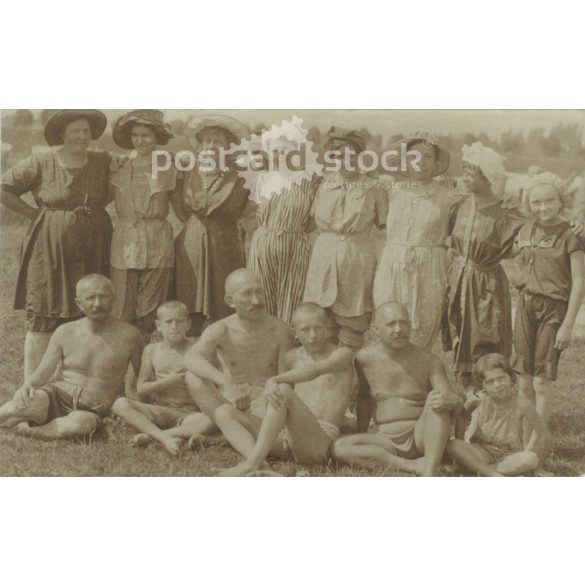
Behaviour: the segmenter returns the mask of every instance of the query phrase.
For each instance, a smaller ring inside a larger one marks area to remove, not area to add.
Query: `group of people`
[[[420,163],[389,182],[361,174],[356,163],[312,180],[293,181],[275,171],[259,185],[267,192],[255,204],[236,168],[182,171],[174,165],[152,177],[153,152],[173,137],[159,110],[136,110],[121,117],[112,129],[115,143],[135,153],[127,158],[87,148],[106,128],[106,117],[97,110],[60,110],[46,122],[46,141],[62,148],[24,161],[2,175],[2,203],[32,220],[23,245],[15,308],[26,310],[25,383],[0,410],[0,425],[46,439],[92,433],[105,413],[113,412],[139,431],[132,440],[138,446],[155,439],[174,455],[184,441],[196,448],[206,435],[221,433],[244,460],[222,474],[268,473],[267,456],[281,457],[288,449],[299,462],[314,463],[333,458],[353,465],[390,467],[423,475],[435,475],[446,452],[469,471],[485,475],[511,475],[542,470],[550,445],[547,427],[560,353],[568,344],[583,295],[583,221],[566,215],[566,187],[560,178],[548,172],[533,176],[518,206],[502,200],[500,191],[505,170],[502,156],[480,143],[464,147],[462,160],[467,196],[458,198],[436,179],[449,168],[450,153],[428,134],[418,134],[403,141]],[[187,134],[196,148],[217,153],[246,136],[246,126],[225,115],[193,118],[187,125]],[[340,152],[345,160],[355,161],[368,145],[360,132],[333,127],[324,150]],[[519,254],[521,269],[515,327],[512,323],[509,283],[500,261]],[[452,350],[458,391],[452,388],[440,360],[430,352],[441,333],[445,350]],[[339,436],[357,382],[356,435]],[[284,150],[298,145],[272,132],[266,138],[268,148]],[[256,217],[248,255],[238,222]],[[175,239],[168,219],[170,206],[184,227]],[[378,259],[376,234],[385,228],[387,241]],[[114,229],[105,207],[113,200],[117,212]],[[19,196],[32,191],[37,207],[26,204]],[[143,346],[156,328],[163,340]],[[375,332],[367,343],[364,336],[373,324]]]

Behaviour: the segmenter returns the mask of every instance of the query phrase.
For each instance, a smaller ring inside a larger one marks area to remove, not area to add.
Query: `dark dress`
[[[62,321],[80,317],[81,313],[75,302],[75,289],[77,281],[86,274],[93,273],[109,275],[112,225],[105,207],[111,199],[109,188],[110,156],[107,152],[87,151],[87,165],[76,169],[68,169],[62,166],[55,153],[33,156],[16,165],[2,176],[2,189],[19,196],[31,191],[40,212],[28,229],[23,242],[14,308],[26,310],[27,326],[34,331],[52,332]]]
[[[234,312],[224,301],[224,287],[226,278],[232,271],[245,266],[244,246],[238,230],[238,222],[249,202],[249,192],[244,186],[244,182],[235,171],[216,174],[193,172],[185,179],[185,201],[192,215],[176,239],[176,299],[187,306],[191,314],[196,313],[202,314],[212,320],[218,320]]]
[[[454,371],[459,374],[471,373],[475,362],[485,354],[493,352],[500,353],[509,359],[512,346],[511,302],[508,279],[500,261],[512,251],[516,233],[527,220],[518,211],[495,198],[486,204],[476,205],[473,195],[456,202],[451,209],[450,216],[451,245],[456,253],[449,276],[448,334],[445,349],[454,349]]]

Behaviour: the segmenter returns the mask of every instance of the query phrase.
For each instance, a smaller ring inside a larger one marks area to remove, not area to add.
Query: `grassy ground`
[[[155,443],[139,450],[128,445],[134,432],[117,419],[109,419],[103,430],[96,434],[90,442],[74,441],[47,442],[21,438],[8,431],[0,432],[0,476],[210,476],[212,468],[233,465],[239,460],[236,454],[220,439],[211,439],[204,449],[197,452],[185,452],[173,458]],[[561,363],[561,371],[557,386],[557,397],[551,424],[554,442],[553,452],[546,466],[557,476],[585,475],[585,362],[582,358],[585,342],[579,341],[564,353]],[[0,272],[3,276],[3,285],[0,289],[0,404],[8,399],[21,383],[22,375],[24,328],[22,314],[12,310],[12,302],[17,269],[19,248],[24,228],[20,225],[4,221],[0,231]],[[314,467],[300,466],[291,461],[274,462],[274,469],[287,476],[336,476],[399,475],[382,471],[373,473],[345,466],[334,465]],[[441,474],[448,476],[457,474],[447,461],[441,468]],[[445,355],[445,364],[449,363],[450,355]],[[353,431],[349,425],[344,431]]]

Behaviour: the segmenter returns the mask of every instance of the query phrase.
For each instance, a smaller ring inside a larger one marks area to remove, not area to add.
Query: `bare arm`
[[[47,348],[38,366],[29,378],[29,385],[33,388],[38,388],[49,382],[63,358],[63,330],[60,328],[55,331],[51,337]]]
[[[0,202],[7,208],[26,217],[31,220],[34,220],[40,212],[38,208],[29,205],[18,196],[3,189],[0,194]]]
[[[201,337],[186,354],[185,359],[185,365],[187,370],[193,374],[201,378],[209,381],[218,386],[226,386],[230,383],[229,376],[225,374],[211,363],[217,349],[217,327],[220,324],[215,324],[208,328]]]
[[[160,380],[156,380],[155,370],[152,361],[153,346],[147,346],[144,351],[141,363],[137,386],[137,392],[140,397],[148,398],[153,395],[170,389],[185,384],[185,378],[184,373],[179,373],[170,375]]]
[[[463,402],[460,396],[454,392],[451,388],[443,366],[438,359],[434,358],[430,378],[432,389],[427,398],[427,403],[431,408],[437,412],[447,412],[455,410],[461,407]]]
[[[555,344],[555,348],[559,350],[565,349],[570,344],[572,329],[583,299],[584,290],[584,272],[585,252],[579,250],[571,253],[570,258],[572,284],[569,298],[567,311],[562,324],[557,333]]]
[[[136,396],[136,382],[139,375],[140,365],[144,345],[144,341],[141,332],[136,331],[131,341],[132,345],[132,350],[130,356],[130,362],[125,381],[125,395],[132,398]]]
[[[356,359],[354,363],[357,375],[358,383],[357,410],[357,432],[367,432],[374,410],[372,400],[369,383],[366,377],[360,362]]]
[[[333,351],[329,357],[311,364],[298,365],[286,372],[282,373],[275,377],[276,382],[281,383],[294,384],[313,380],[322,375],[341,371],[350,368],[352,364],[353,354],[352,350],[343,346]]]
[[[469,443],[471,439],[475,434],[479,427],[479,410],[477,407],[472,413],[470,423],[468,427],[465,432],[465,440]]]

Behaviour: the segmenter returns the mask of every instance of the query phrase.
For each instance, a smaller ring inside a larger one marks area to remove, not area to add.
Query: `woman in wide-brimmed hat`
[[[385,225],[387,214],[387,194],[376,179],[360,172],[356,163],[357,156],[366,148],[365,138],[359,131],[333,127],[328,132],[325,152],[339,152],[341,160],[351,160],[351,168],[347,169],[343,164],[339,171],[328,172],[317,188],[312,212],[319,234],[312,251],[306,282],[303,301],[316,303],[325,309],[337,328],[339,343],[358,349],[363,343],[364,333],[369,329],[373,308],[372,291],[376,262],[374,251],[376,247],[375,229]]]
[[[118,119],[113,129],[113,140],[120,148],[136,151],[112,176],[111,180],[118,219],[113,234],[111,253],[112,280],[116,293],[113,309],[113,313],[116,317],[135,324],[147,334],[154,331],[156,308],[170,298],[175,257],[172,226],[167,220],[171,204],[179,220],[187,220],[187,215],[182,200],[183,173],[173,164],[166,170],[160,170],[164,165],[157,165],[156,177],[153,173],[153,153],[159,146],[166,145],[173,136],[170,128],[164,121],[163,111],[142,109],[131,111]]]
[[[111,156],[108,152],[87,150],[91,142],[100,137],[106,128],[107,118],[99,110],[60,110],[49,116],[44,129],[44,136],[50,146],[61,146],[57,151],[32,156],[22,161],[4,174],[1,183],[1,200],[5,206],[29,218],[31,222],[24,240],[17,282],[15,309],[25,309],[27,330],[25,341],[25,378],[36,368],[47,346],[50,335],[61,323],[81,317],[81,312],[75,301],[75,285],[81,277],[90,273],[109,275],[112,226],[109,216],[104,208],[109,202],[109,183]],[[28,205],[20,196],[32,191],[36,205]]]
[[[238,220],[243,216],[255,212],[255,206],[248,198],[249,192],[244,186],[244,181],[231,166],[227,156],[228,166],[222,170],[217,163],[212,171],[207,164],[204,168],[196,168],[185,178],[184,201],[190,212],[190,216],[183,230],[176,238],[176,299],[187,305],[193,324],[192,333],[199,334],[205,323],[225,317],[233,311],[224,302],[224,284],[228,274],[234,270],[245,266],[244,246],[238,230]],[[189,119],[185,132],[194,150],[214,152],[215,162],[219,163],[219,149],[227,151],[232,143],[237,143],[249,133],[248,127],[231,117],[220,115],[208,115]]]
[[[450,192],[433,179],[447,170],[450,159],[449,152],[430,135],[425,133],[418,133],[395,147],[396,152],[402,152],[405,145],[408,154],[405,161],[398,161],[397,167],[404,176],[405,181],[395,183],[389,195],[389,206],[386,226],[387,240],[377,268],[374,284],[374,303],[376,307],[386,302],[397,301],[403,304],[408,310],[412,324],[411,340],[419,346],[429,348],[435,340],[440,329],[442,315],[446,300],[448,261],[446,245],[449,225],[449,209],[453,198]]]

